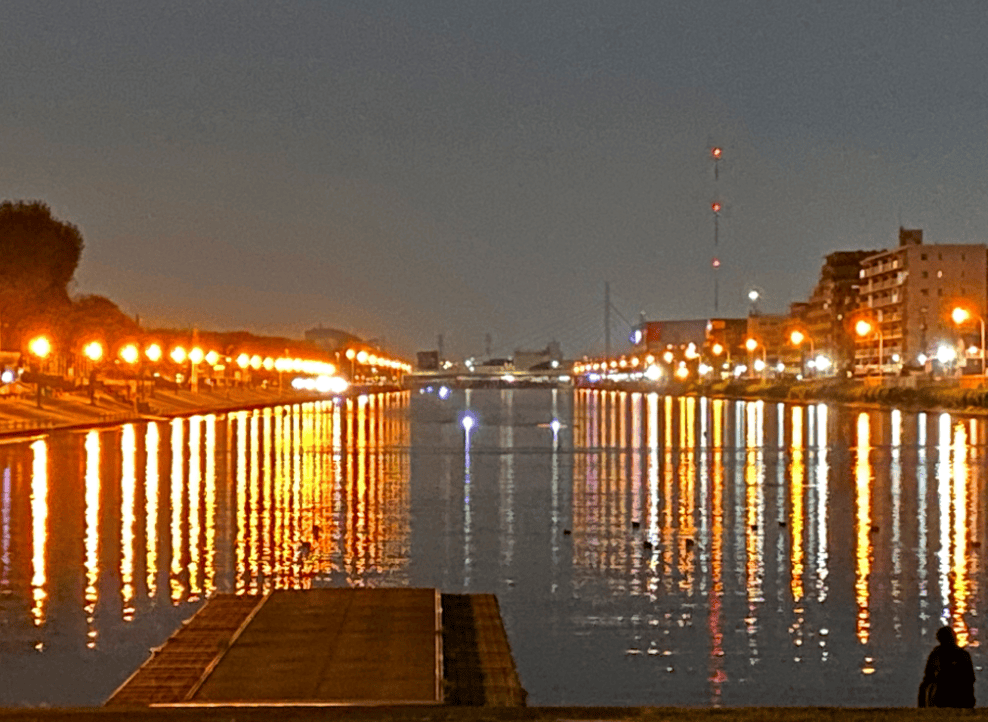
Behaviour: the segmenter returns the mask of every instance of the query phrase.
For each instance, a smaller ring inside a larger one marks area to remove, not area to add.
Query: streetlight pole
[[[884,373],[883,360],[884,351],[883,348],[883,333],[880,325],[866,319],[860,319],[855,325],[854,330],[860,337],[864,338],[874,331],[877,335],[878,341],[878,366],[880,381],[883,380]]]
[[[39,336],[31,340],[28,346],[29,350],[36,358],[35,368],[36,372],[36,378],[37,394],[36,398],[37,408],[42,409],[42,381],[41,376],[42,362],[47,359],[51,352],[51,344],[47,337],[43,336]]]
[[[980,327],[981,374],[983,378],[986,373],[986,364],[985,351],[986,347],[985,340],[985,322],[983,314],[977,313]],[[955,307],[951,313],[952,320],[959,326],[966,322],[972,315],[968,309],[961,307]]]

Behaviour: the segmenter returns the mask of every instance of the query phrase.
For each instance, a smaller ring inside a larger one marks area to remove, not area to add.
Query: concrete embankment
[[[829,402],[847,404],[859,404],[922,410],[948,410],[974,414],[988,412],[988,386],[970,382],[962,384],[955,379],[908,384],[894,377],[882,379],[875,377],[871,379],[856,379],[778,380],[740,379],[722,382],[700,383],[670,383],[657,389],[654,385],[646,382],[599,383],[583,387],[644,392],[658,392],[675,396],[706,396],[716,398],[775,401],[799,403]]]
[[[286,403],[295,403],[325,398],[319,394],[292,390],[232,388],[213,391],[157,390],[141,404],[100,393],[92,400],[85,394],[66,393],[43,397],[40,404],[35,396],[0,399],[0,436],[21,436],[63,428],[89,427],[144,420],[151,418],[173,417],[265,407]],[[397,389],[386,387],[375,387],[369,390],[355,387],[348,393],[355,394],[367,391],[392,391]]]

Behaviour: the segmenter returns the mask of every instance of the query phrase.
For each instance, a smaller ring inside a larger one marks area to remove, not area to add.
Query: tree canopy
[[[5,201],[0,204],[0,319],[5,330],[17,339],[25,322],[59,314],[70,306],[68,288],[80,260],[83,247],[82,235],[77,227],[54,218],[48,205],[39,201]]]

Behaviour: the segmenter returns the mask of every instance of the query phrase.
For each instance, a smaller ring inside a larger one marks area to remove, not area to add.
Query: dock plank
[[[437,703],[441,668],[437,653],[437,593],[431,589],[312,589],[274,593],[239,637],[192,698],[193,703],[241,703],[286,704],[294,702],[338,704],[373,703]]]

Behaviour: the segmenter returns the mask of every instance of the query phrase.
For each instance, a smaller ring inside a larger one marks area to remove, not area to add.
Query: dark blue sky
[[[720,256],[720,315],[744,315],[748,287],[764,290],[764,310],[782,312],[811,293],[824,255],[834,250],[894,246],[899,225],[924,228],[927,243],[988,241],[988,79],[988,14],[980,2],[658,2],[654,0],[269,2],[67,3],[6,1],[0,31],[0,198],[45,200],[59,217],[79,225],[86,241],[76,292],[105,294],[149,325],[192,326],[295,336],[320,323],[383,339],[399,353],[432,347],[439,332],[453,353],[482,353],[487,332],[497,354],[558,339],[569,356],[601,349],[604,281],[624,318],[701,318],[714,314],[711,256]],[[717,197],[724,204],[716,252],[709,203]],[[717,184],[708,152],[714,143],[726,148]],[[616,318],[614,337],[627,331]]]

